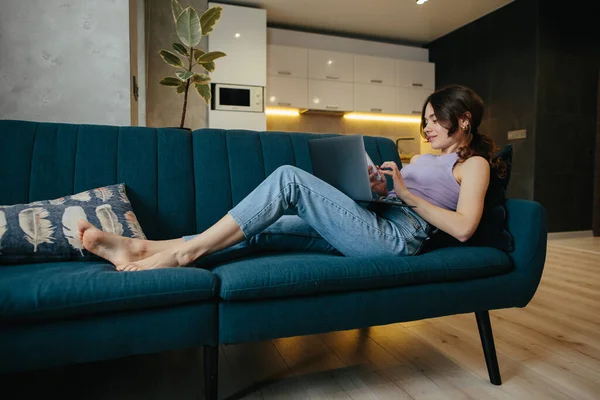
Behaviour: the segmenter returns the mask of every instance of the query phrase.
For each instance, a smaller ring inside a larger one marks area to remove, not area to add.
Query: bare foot
[[[125,266],[132,262],[143,259],[146,255],[145,246],[144,241],[125,237],[102,231],[95,227],[90,223],[84,220],[78,221],[79,237],[85,249],[109,261],[116,266],[117,270],[123,270]]]
[[[135,262],[131,262],[124,266],[123,271],[132,271],[147,270],[185,266],[193,262],[195,260],[188,254],[190,254],[187,243],[182,245],[173,247],[173,248],[159,252],[149,257]]]

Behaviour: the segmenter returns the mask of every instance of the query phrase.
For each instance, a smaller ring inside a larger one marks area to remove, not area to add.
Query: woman
[[[417,254],[435,227],[462,241],[468,240],[475,231],[482,216],[485,195],[489,183],[491,156],[496,148],[490,138],[478,132],[484,109],[482,99],[469,88],[453,84],[431,94],[425,102],[422,112],[421,133],[441,155],[420,155],[400,171],[395,162],[384,162],[376,171],[392,178],[394,190],[387,194],[386,183],[377,180],[375,171],[369,170],[372,191],[383,196],[396,196],[414,208],[384,206],[375,208],[364,208],[338,190],[303,170],[290,166],[280,167],[262,182],[259,186],[215,224],[201,234],[167,241],[149,241],[127,238],[100,231],[84,220],[79,222],[80,238],[87,250],[110,261],[121,271],[130,271],[180,266],[185,266],[210,254],[232,258],[257,250],[300,251],[314,251],[352,256],[395,255],[400,256]],[[283,215],[290,209],[295,215]]]

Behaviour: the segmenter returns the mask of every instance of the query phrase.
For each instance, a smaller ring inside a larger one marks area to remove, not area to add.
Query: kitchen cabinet
[[[308,108],[308,80],[304,78],[283,77],[275,76],[268,76],[266,92],[267,93],[266,102],[266,106],[276,106],[287,107],[304,108]]]
[[[338,111],[352,111],[387,114],[420,115],[424,100],[435,90],[435,64],[427,62],[331,51],[273,44],[268,46],[267,73],[268,77],[266,105]]]
[[[392,114],[396,113],[396,92],[395,87],[370,84],[354,83],[354,106],[352,110],[362,112],[371,112],[375,113]]]
[[[420,116],[421,114],[424,102],[431,93],[431,89],[398,87],[396,90],[396,113],[398,114],[413,115]]]
[[[267,75],[272,76],[276,76],[302,78],[308,78],[308,49],[299,47],[276,45],[268,45],[267,50]]]
[[[396,86],[395,76],[396,72],[395,65],[395,59],[389,58],[360,55],[354,55],[354,77],[353,81],[356,83],[376,84],[388,86]]]
[[[267,33],[266,20],[266,10],[215,3],[208,3],[209,7],[218,6],[223,8],[223,13],[216,28],[208,37],[208,51],[224,51],[228,55],[216,61],[216,69],[210,74],[212,83],[219,83],[261,86],[266,86]]]
[[[353,62],[354,58],[354,54],[326,51],[322,50],[308,49],[308,67],[309,65],[308,75],[310,79],[314,79],[334,81],[345,82],[353,82],[354,76]]]
[[[348,82],[337,82],[309,79],[308,84],[309,101],[308,108],[313,109],[336,111],[352,111],[354,105],[353,102],[353,84]]]
[[[427,62],[408,60],[396,60],[396,84],[398,87],[411,88],[420,88],[427,89],[431,92],[435,89],[435,64]]]

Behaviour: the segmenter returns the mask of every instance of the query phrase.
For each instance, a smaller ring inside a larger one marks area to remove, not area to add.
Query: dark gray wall
[[[436,64],[436,83],[438,87],[451,83],[460,83],[471,87],[481,95],[486,105],[486,113],[481,130],[494,138],[500,147],[508,143],[507,134],[509,130],[527,129],[527,139],[511,140],[514,150],[512,175],[508,193],[510,197],[537,200],[545,206],[549,215],[549,232],[591,229],[595,129],[598,82],[598,46],[591,28],[596,25],[585,20],[597,14],[597,5],[581,4],[571,12],[539,0],[518,0],[429,44],[430,60]]]
[[[539,1],[538,75],[536,159],[534,198],[543,204],[551,217],[549,227],[552,231],[574,231],[592,229],[594,155],[597,108],[599,41],[595,19],[600,13],[600,7],[583,2],[580,7],[569,7],[553,5],[549,2]]]
[[[594,203],[593,218],[593,232],[594,236],[600,236],[600,69],[599,72],[599,77],[598,92],[597,103],[596,126],[595,162],[594,185],[594,198],[593,205]]]
[[[492,137],[500,148],[508,143],[507,134],[508,130],[526,129],[528,134],[527,139],[511,141],[514,151],[514,155],[509,192],[509,197],[529,199],[534,199],[535,133],[536,31],[537,10],[535,1],[517,1],[486,16],[431,43],[427,46],[430,50],[430,61],[436,63],[436,86],[440,87],[447,84],[458,83],[471,87],[483,98],[485,105],[485,113],[481,131]]]

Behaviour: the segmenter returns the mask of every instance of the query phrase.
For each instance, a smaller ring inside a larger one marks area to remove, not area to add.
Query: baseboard
[[[588,230],[584,231],[580,231],[562,232],[556,232],[548,233],[548,240],[557,239],[567,239],[582,238],[593,237],[593,233],[592,230]]]

